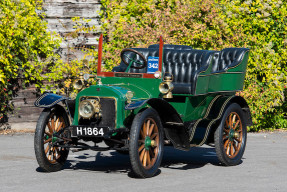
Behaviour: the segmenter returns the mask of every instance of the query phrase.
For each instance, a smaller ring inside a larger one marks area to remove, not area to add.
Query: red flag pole
[[[162,67],[163,55],[163,46],[164,44],[162,36],[160,36],[159,51],[159,70],[162,71]]]
[[[101,70],[102,56],[102,50],[103,38],[103,34],[101,34],[99,39],[98,52],[98,62],[97,71],[97,75],[100,75],[101,74]]]

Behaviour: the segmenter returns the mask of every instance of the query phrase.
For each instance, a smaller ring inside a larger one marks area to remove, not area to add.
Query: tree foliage
[[[32,83],[36,83],[36,87],[40,87],[42,78],[41,73],[46,65],[52,62],[54,57],[54,48],[58,46],[59,39],[53,37],[51,33],[47,32],[46,22],[42,21],[41,6],[41,1],[37,0],[6,0],[0,2],[0,101],[0,119],[6,116],[7,112],[12,110],[13,106],[10,101],[20,88],[24,88]]]

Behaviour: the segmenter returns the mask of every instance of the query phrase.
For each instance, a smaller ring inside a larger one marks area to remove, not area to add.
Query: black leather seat
[[[174,85],[174,89],[172,92],[176,94],[194,94],[198,74],[203,71],[207,69],[211,62],[214,51],[202,50],[197,50],[194,49],[190,50],[164,50],[163,67],[163,73],[170,72],[174,77],[173,83]]]
[[[211,63],[214,51],[203,50],[189,49],[181,49],[183,50],[175,49],[164,49],[163,62],[163,73],[168,72],[172,74],[174,78],[173,83],[174,87],[173,93],[178,94],[194,94],[195,90],[196,82],[198,74],[202,71],[205,71]],[[159,49],[149,48],[133,48],[144,55],[146,59],[150,56],[159,57]],[[124,72],[127,67],[122,61],[120,65],[112,70],[115,72]],[[147,66],[146,68],[140,69],[131,68],[129,71],[131,73],[147,73]],[[128,52],[127,55],[129,57],[134,57],[136,53]],[[139,59],[139,56],[136,57]]]
[[[247,48],[226,48],[219,52],[220,51],[215,52],[214,57],[214,59],[212,65],[212,69],[211,73],[219,73],[227,71],[230,68],[234,67],[240,63],[243,60],[245,53],[249,51],[249,49]]]

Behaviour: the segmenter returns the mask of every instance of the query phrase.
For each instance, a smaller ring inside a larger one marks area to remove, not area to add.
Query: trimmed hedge
[[[51,33],[47,32],[46,22],[42,20],[43,16],[41,13],[41,6],[42,2],[39,0],[5,0],[0,2],[0,102],[0,121],[7,117],[7,112],[13,111],[13,106],[11,102],[12,96],[14,96],[20,88],[24,88],[34,82],[39,89],[41,85],[42,78],[41,73],[46,65],[52,62],[54,55],[53,49],[59,45],[59,39],[55,38]]]

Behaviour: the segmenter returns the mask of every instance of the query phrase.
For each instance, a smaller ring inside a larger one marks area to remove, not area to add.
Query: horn
[[[84,83],[83,79],[79,79],[75,81],[73,87],[74,85],[74,88],[79,90],[83,88],[84,84]]]

